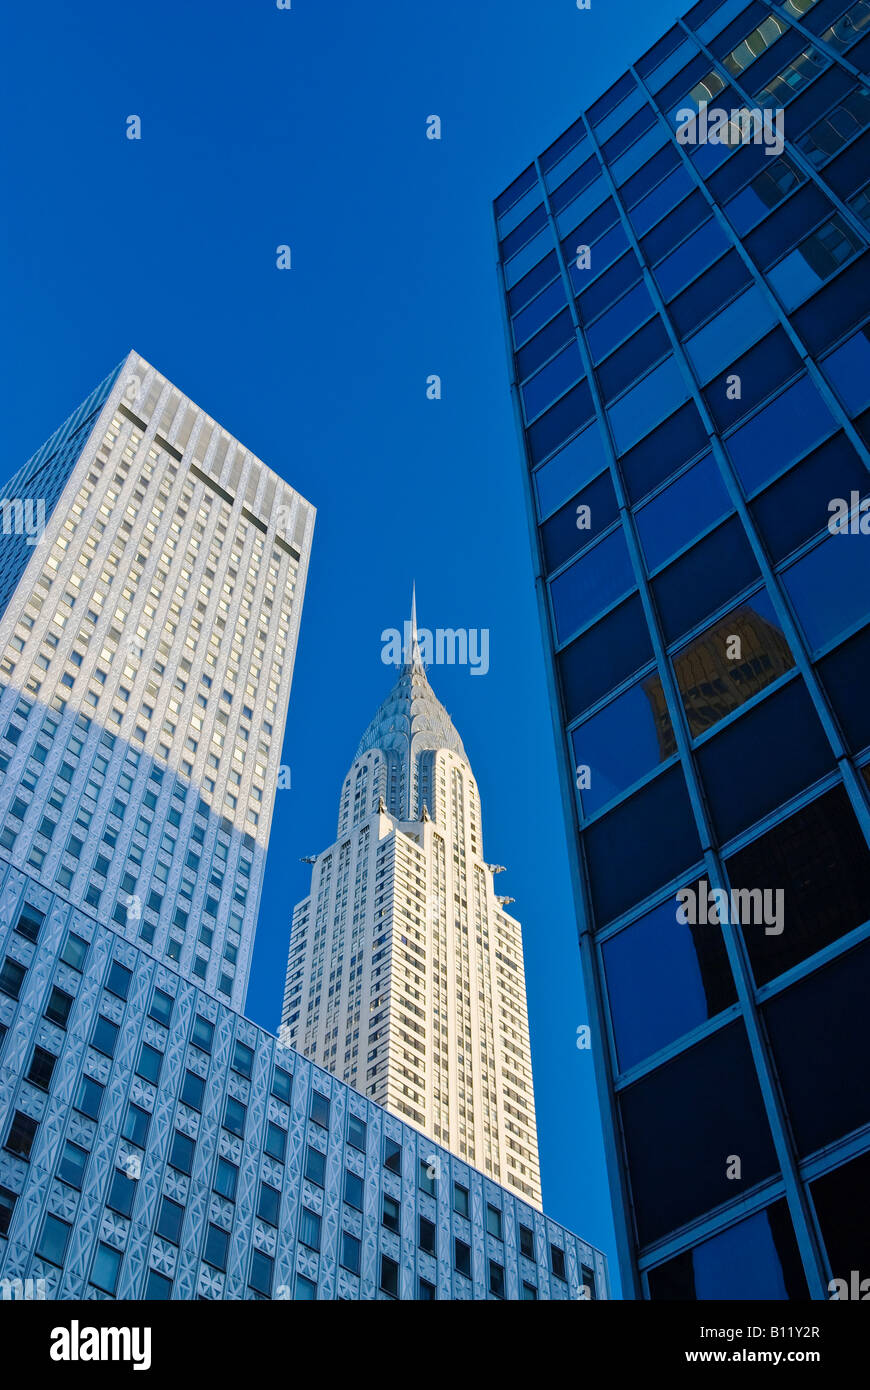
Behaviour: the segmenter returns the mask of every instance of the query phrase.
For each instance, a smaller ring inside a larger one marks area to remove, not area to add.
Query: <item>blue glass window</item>
[[[677,917],[678,904],[675,894],[602,944],[601,950],[620,1071],[627,1070],[691,1031],[736,1001],[736,989],[728,963],[721,928],[712,924],[698,925],[683,924]],[[704,879],[693,888],[705,894],[710,885]]]
[[[779,1172],[757,1076],[742,1023],[728,1025],[620,1093],[619,1104],[630,1172],[639,1241],[648,1244],[734,1197],[734,1183],[728,1179],[724,1155],[741,1155],[743,1184],[748,1189]],[[650,1134],[668,1133],[668,1143],[650,1143]],[[714,1075],[718,1084],[709,1084]]]
[[[690,236],[673,252],[659,263],[654,269],[654,274],[664,297],[668,299],[674,296],[716,259],[720,254],[728,249],[729,243],[725,233],[714,219],[710,218]]]
[[[550,584],[558,641],[563,641],[634,587],[634,577],[623,531],[621,527],[603,539]]]
[[[822,648],[866,618],[870,609],[870,566],[865,535],[844,533],[831,535],[784,572],[783,581],[809,643],[815,649]]]
[[[579,796],[584,815],[588,818],[659,765],[674,749],[673,735],[658,674],[654,673],[615,699],[572,732],[572,739],[575,763],[578,770]]]
[[[608,692],[641,668],[652,658],[652,648],[639,597],[634,595],[559,654],[557,660],[566,716],[569,721],[577,717]]]
[[[686,352],[695,369],[701,384],[705,384],[733,361],[776,322],[776,315],[768,299],[759,287],[753,285],[685,343]]]
[[[801,679],[793,679],[769,695],[696,749],[696,757],[705,787],[714,825],[721,842],[731,839],[829,771],[834,765],[833,753]],[[735,776],[735,769],[750,769],[751,775]],[[794,756],[799,745],[801,758]]]
[[[593,481],[540,528],[546,568],[549,573],[567,561],[572,555],[592,542],[600,532],[612,523],[617,515],[616,497],[609,473],[605,472]]]
[[[711,455],[707,455],[652,500],[636,511],[636,522],[643,551],[650,571],[655,569],[731,510],[731,504],[717,464]]]
[[[526,432],[533,462],[541,461],[579,430],[594,417],[594,408],[588,382],[584,379],[574,387],[532,425]]]
[[[587,328],[587,341],[594,361],[599,362],[616,346],[654,313],[654,305],[647,287],[640,282],[619,299]]]
[[[684,168],[680,167],[672,172],[651,192],[644,197],[631,211],[630,218],[637,234],[641,236],[651,228],[683,198],[692,190],[693,184],[690,176]]]
[[[732,517],[682,555],[652,581],[653,591],[661,617],[665,638],[669,643],[676,640],[757,580],[759,576],[758,568],[741,524],[736,517]]]
[[[678,764],[669,768],[633,795],[590,825],[583,833],[588,865],[592,903],[597,925],[601,926],[614,919],[670,881],[687,872],[700,856],[700,844],[682,769]],[[626,854],[626,845],[631,845],[631,854]]]
[[[520,388],[527,420],[534,418],[584,375],[584,370],[577,344],[574,340],[556,357]]]
[[[616,403],[608,407],[607,412],[617,450],[623,454],[689,396],[689,389],[675,359],[670,357],[651,371]]]
[[[648,1271],[650,1300],[733,1300],[756,1301],[808,1300],[809,1293],[786,1201],[780,1200],[762,1211],[740,1221],[718,1234]]]
[[[835,215],[804,240],[800,245],[769,271],[769,280],[787,309],[793,308],[809,296],[864,244],[839,215]]]
[[[822,366],[825,373],[833,384],[851,416],[859,414],[870,401],[870,329],[864,328],[824,360]]]
[[[539,513],[542,518],[550,514],[557,506],[575,493],[591,478],[606,466],[607,460],[600,430],[592,424],[533,474],[538,501]]]
[[[788,388],[744,425],[727,438],[726,445],[744,489],[749,495],[776,476],[805,451],[824,439],[834,427],[834,421],[817,390],[808,377],[804,376]]]

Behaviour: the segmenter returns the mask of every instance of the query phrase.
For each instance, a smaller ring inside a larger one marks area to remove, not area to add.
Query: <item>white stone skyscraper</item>
[[[498,868],[484,861],[479,793],[462,741],[426,677],[413,607],[407,660],[396,683],[364,733],[342,789],[336,842],[313,860],[311,892],[294,910],[282,1020],[283,1040],[533,1204],[540,1207],[540,1180],[520,923],[508,913],[492,882]]]
[[[6,485],[0,570],[0,853],[42,885],[241,1009],[244,1002],[314,519],[313,507],[133,351]]]

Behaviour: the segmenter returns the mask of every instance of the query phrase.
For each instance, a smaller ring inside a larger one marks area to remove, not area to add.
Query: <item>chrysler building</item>
[[[540,1206],[540,1181],[520,924],[508,912],[492,881],[499,868],[484,859],[479,791],[458,732],[431,688],[421,655],[413,604],[408,652],[398,679],[363,735],[342,788],[336,842],[313,859],[311,892],[294,910],[282,1019],[284,1041],[536,1206]]]

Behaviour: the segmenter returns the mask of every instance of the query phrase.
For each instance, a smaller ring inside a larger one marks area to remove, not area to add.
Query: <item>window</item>
[[[286,1146],[286,1131],[272,1121],[268,1121],[264,1146],[265,1153],[281,1162],[284,1161]]]
[[[436,1256],[437,1252],[436,1237],[436,1228],[434,1223],[426,1217],[421,1215],[419,1219],[419,1234],[418,1241],[420,1249],[429,1254]]]
[[[519,1229],[519,1242],[521,1254],[528,1259],[535,1261],[534,1233],[533,1230],[520,1222]]]
[[[469,1217],[469,1189],[457,1182],[454,1182],[454,1210],[462,1216]]]
[[[186,1104],[201,1112],[205,1088],[205,1079],[186,1069],[181,1090],[181,1100]]]
[[[247,1108],[242,1102],[231,1096],[227,1096],[223,1124],[228,1131],[240,1137],[244,1137]]]
[[[173,1285],[170,1278],[150,1268],[147,1277],[143,1299],[149,1301],[158,1301],[171,1299]]]
[[[325,1171],[326,1161],[325,1154],[308,1145],[306,1156],[305,1178],[319,1186],[323,1187],[325,1183]]]
[[[367,1128],[365,1122],[351,1112],[348,1117],[348,1127],[347,1140],[348,1144],[360,1151],[365,1153],[366,1145],[366,1132]]]
[[[5,1148],[23,1159],[28,1159],[30,1154],[39,1123],[28,1115],[16,1109],[13,1116],[6,1142]]]
[[[437,1291],[435,1285],[421,1276],[418,1281],[418,1300],[423,1301],[435,1301],[437,1297]]]
[[[145,1147],[150,1120],[150,1113],[131,1102],[128,1105],[122,1132],[122,1137],[140,1147]]]
[[[781,1199],[760,1212],[737,1222],[718,1234],[648,1271],[649,1296],[652,1301],[671,1300],[807,1300],[809,1295],[798,1249],[786,1202]],[[583,1266],[583,1286],[595,1297],[592,1271]]]
[[[163,1054],[149,1044],[143,1042],[140,1048],[139,1059],[137,1065],[137,1075],[154,1084],[158,1084],[163,1058]]]
[[[166,1026],[170,1025],[173,1003],[173,997],[156,987],[153,992],[149,1013],[150,1017]]]
[[[348,1169],[345,1174],[344,1200],[351,1206],[358,1210],[362,1210],[363,1204],[363,1194],[364,1186],[362,1178]]]
[[[104,1087],[89,1076],[84,1076],[81,1080],[75,1107],[90,1118],[97,1119],[99,1115]]]
[[[787,309],[791,309],[808,297],[864,244],[838,214],[829,219],[807,237],[791,252],[768,272],[770,282]]]
[[[316,1301],[317,1287],[315,1282],[300,1274],[296,1275],[294,1300],[303,1301]]]
[[[529,1301],[538,1300],[538,1291],[537,1286],[526,1281],[522,1282],[522,1300]]]
[[[65,1030],[73,1002],[73,997],[55,985],[51,991],[45,1011],[45,1017]]]
[[[217,1165],[214,1183],[214,1188],[221,1196],[231,1201],[235,1200],[238,1175],[238,1167],[227,1159],[219,1156]]]
[[[737,995],[721,930],[700,933],[696,927],[676,921],[676,897],[672,896],[602,943],[602,955],[609,1005],[620,1071],[628,1069],[682,1036],[736,1001]],[[707,879],[691,886],[697,898],[706,901]]]
[[[602,613],[636,585],[622,526],[594,545],[551,582],[551,594],[558,642],[562,642]]]
[[[312,1089],[311,1095],[310,1118],[313,1122],[325,1128],[329,1126],[330,1103],[327,1097],[315,1089]]]
[[[319,1251],[321,1235],[321,1220],[320,1216],[303,1205],[300,1216],[300,1233],[299,1238],[302,1243],[314,1250]]]
[[[125,1217],[130,1217],[132,1210],[136,1192],[136,1181],[126,1173],[116,1168],[112,1178],[107,1205],[113,1210]]]
[[[486,1219],[486,1228],[488,1233],[492,1236],[500,1240],[502,1239],[502,1214],[501,1210],[491,1204],[487,1204]]]
[[[243,1076],[249,1078],[251,1077],[254,1058],[254,1049],[240,1040],[236,1040],[234,1050],[232,1067]]]
[[[341,1248],[341,1265],[355,1275],[359,1275],[360,1271],[361,1241],[347,1231],[342,1231]]]
[[[31,942],[36,942],[38,938],[40,929],[45,919],[45,913],[26,903],[15,926],[15,930]]]
[[[209,1222],[203,1254],[204,1261],[219,1270],[225,1271],[229,1241],[229,1233]]]
[[[41,1089],[48,1090],[50,1085],[53,1072],[57,1059],[55,1055],[37,1045],[34,1049],[27,1075],[27,1080]]]
[[[87,955],[89,942],[69,930],[66,937],[60,958],[63,962],[79,972],[83,970],[85,960]]]
[[[455,1236],[454,1241],[454,1265],[457,1272],[471,1278],[471,1249],[469,1244]]]
[[[783,581],[811,647],[818,649],[830,643],[866,618],[866,555],[865,536],[844,533],[829,536],[784,572]]]
[[[433,1155],[426,1158],[421,1158],[419,1162],[419,1179],[418,1184],[421,1191],[433,1196],[437,1196],[437,1183],[438,1159]]]
[[[742,1022],[727,1025],[620,1092],[618,1096],[630,1172],[639,1242],[647,1244],[734,1197],[733,1183],[728,1180],[721,1154],[740,1154],[746,1189],[774,1175],[778,1167],[757,1078]],[[665,1126],[671,1137],[667,1146],[649,1146],[651,1126]],[[816,1026],[806,1044],[819,1050],[822,1043]],[[708,1083],[713,1074],[720,1080],[714,1088]]]
[[[4,1187],[0,1186],[0,1237],[7,1236],[18,1195]]]
[[[551,1242],[550,1249],[551,1268],[554,1275],[558,1278],[564,1281],[566,1279],[565,1264],[565,1254],[563,1249]]]
[[[100,1289],[114,1296],[116,1289],[123,1253],[102,1242],[98,1245],[92,1268],[91,1277],[91,1283]]]
[[[170,1151],[169,1160],[170,1165],[185,1174],[190,1174],[192,1170],[195,1145],[192,1139],[176,1130],[173,1135]]]
[[[0,991],[14,999],[18,999],[21,985],[26,975],[26,968],[16,960],[7,956],[0,971]]]
[[[382,1223],[386,1229],[399,1233],[400,1227],[401,1205],[399,1201],[388,1194],[383,1194]]]
[[[292,1091],[292,1074],[281,1068],[276,1066],[274,1070],[272,1084],[272,1092],[273,1096],[286,1103],[290,1102]]]
[[[127,1000],[132,975],[132,971],[123,966],[119,961],[113,959],[110,967],[105,987],[123,1000]]]
[[[491,1295],[498,1298],[504,1298],[505,1292],[504,1267],[499,1263],[491,1259],[489,1261],[489,1290]]]
[[[592,1269],[585,1265],[581,1265],[581,1287],[588,1292],[588,1296],[590,1300],[597,1300],[597,1293],[594,1273]]]
[[[394,1297],[398,1296],[399,1264],[386,1255],[382,1254],[381,1259],[381,1268],[380,1287],[386,1293]]]
[[[401,1175],[401,1169],[402,1149],[400,1144],[389,1138],[385,1138],[384,1145],[384,1167],[389,1171]]]
[[[805,1156],[866,1125],[870,1116],[866,1086],[856,1085],[854,1078],[842,1073],[842,1058],[860,1054],[861,1040],[866,1024],[866,1003],[870,971],[870,945],[864,943],[771,998],[762,1010],[799,1155]],[[811,1038],[805,1025],[808,1018],[814,1019]],[[728,1152],[740,1152],[736,1146]]]
[[[269,1184],[261,1181],[257,1213],[260,1219],[269,1224],[277,1227],[280,1207],[281,1192]]]
[[[70,1224],[55,1216],[49,1214],[45,1218],[39,1240],[36,1249],[37,1256],[52,1264],[62,1267],[64,1261],[71,1228]]]
[[[57,1170],[57,1177],[77,1189],[81,1189],[88,1156],[88,1151],[68,1140],[67,1139]]]
[[[191,1043],[210,1055],[212,1048],[214,1033],[214,1024],[199,1015],[196,1015],[191,1035]]]
[[[180,1243],[180,1239],[184,1216],[184,1207],[164,1195],[162,1199],[155,1228],[156,1234],[176,1245]]]

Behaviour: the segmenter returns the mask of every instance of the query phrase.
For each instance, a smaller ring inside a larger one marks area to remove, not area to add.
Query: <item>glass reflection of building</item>
[[[859,1071],[867,1053],[866,1000],[870,983],[870,569],[865,537],[828,533],[831,499],[867,495],[870,433],[870,111],[868,3],[802,0],[765,5],[702,0],[512,183],[494,204],[516,415],[521,433],[550,693],[558,725],[563,798],[625,1294],[645,1298],[827,1298],[830,1279],[870,1266],[870,1224],[864,1192],[870,1171],[870,1098]],[[784,926],[678,924],[675,891],[697,885],[784,891]],[[706,101],[725,109],[783,110],[784,149],[768,151],[762,143],[678,143],[676,113]]]

